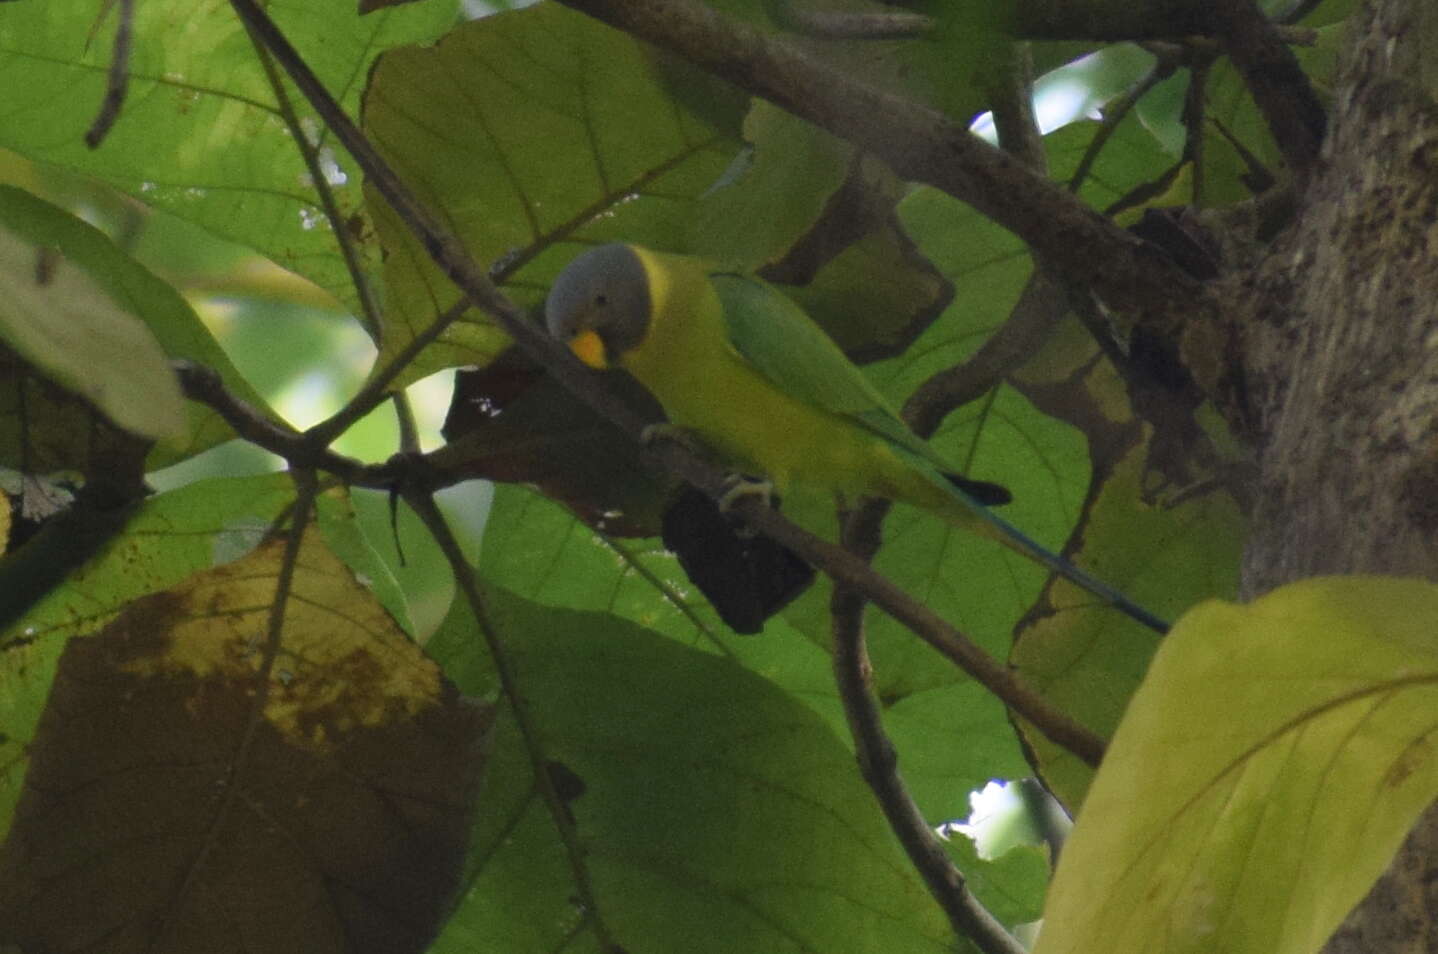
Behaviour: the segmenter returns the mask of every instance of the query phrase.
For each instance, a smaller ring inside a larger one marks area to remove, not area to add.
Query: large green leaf
[[[555,4],[543,4],[464,24],[435,46],[398,49],[382,57],[365,92],[365,130],[424,203],[453,229],[479,263],[503,263],[511,294],[524,304],[536,303],[558,270],[585,244],[616,239],[684,251],[697,200],[720,179],[735,152],[742,99],[682,66],[663,60],[630,36]],[[386,251],[387,304],[381,358],[391,356],[460,297],[393,213],[378,202],[372,207]],[[404,377],[407,381],[443,366],[488,363],[508,338],[473,310]]]
[[[1157,954],[1222,951],[1226,954],[1308,954],[1317,950],[1383,870],[1416,817],[1438,794],[1438,764],[1433,741],[1434,714],[1438,707],[1438,588],[1429,582],[1377,577],[1332,577],[1307,580],[1281,588],[1246,606],[1206,602],[1181,619],[1163,645],[1116,734],[1060,862],[1035,954],[1141,951]]]
[[[471,884],[438,950],[482,944],[508,950],[555,950],[572,934],[592,948],[593,922],[602,922],[617,944],[634,951],[899,952],[956,950],[948,923],[905,860],[843,745],[821,720],[795,699],[729,660],[693,650],[610,615],[550,610],[493,590],[488,613],[511,661],[518,696],[533,722],[549,769],[567,798],[596,903],[590,911],[575,908],[573,879],[543,805],[533,794],[532,773],[514,725],[501,720],[484,818],[475,836]],[[494,674],[483,658],[482,642],[460,609],[431,643],[431,650],[467,693],[493,692]]]
[[[81,171],[258,251],[313,280],[347,303],[356,300],[331,232],[325,223],[300,154],[277,110],[276,100],[243,27],[226,0],[155,0],[135,5],[128,93],[117,123],[97,150],[86,147],[84,137],[104,97],[114,20],[90,0],[57,0],[53,2],[8,4],[0,14],[0,72],[5,80],[7,103],[0,144],[28,157]],[[322,81],[352,111],[370,60],[386,46],[431,39],[455,19],[455,4],[432,0],[359,17],[354,4],[339,0],[279,1],[265,6]],[[360,183],[346,157],[326,151],[338,203],[347,219],[361,211]],[[323,145],[329,136],[302,100],[297,107],[307,129]],[[377,262],[378,249],[371,238],[360,250],[370,264]]]
[[[827,597],[805,597],[797,620],[810,638],[803,638],[787,624],[791,613],[769,621],[761,638],[737,637],[725,629],[679,569],[673,557],[638,541],[606,542],[564,509],[521,488],[499,487],[479,563],[487,576],[549,606],[601,610],[640,623],[689,647],[723,655],[778,686],[817,713],[847,738],[847,728],[833,682],[828,647]],[[872,610],[869,629],[880,634],[872,649],[877,684],[886,706],[886,725],[904,759],[904,774],[925,816],[935,823],[967,815],[967,794],[993,777],[1017,777],[1027,771],[1002,704],[907,632]],[[982,564],[988,551],[955,547],[945,534],[929,535],[919,514],[906,510],[905,524],[914,534],[895,564],[908,575],[900,578],[946,608],[955,601],[974,610],[995,601],[980,598],[964,579],[962,566]],[[956,574],[952,588],[923,571],[936,563]],[[1007,610],[1011,620],[1022,610],[1018,599]],[[1035,593],[1041,581],[1037,573],[1029,583]]]

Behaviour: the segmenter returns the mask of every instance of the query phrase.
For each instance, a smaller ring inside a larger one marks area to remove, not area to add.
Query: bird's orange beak
[[[593,368],[601,370],[607,368],[604,343],[599,336],[593,329],[582,331],[570,340],[569,345],[572,352],[584,363]]]

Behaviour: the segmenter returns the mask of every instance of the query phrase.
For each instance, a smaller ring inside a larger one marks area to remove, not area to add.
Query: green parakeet
[[[714,271],[703,259],[656,252],[632,245],[608,244],[581,254],[555,279],[545,306],[547,329],[590,367],[627,369],[663,406],[671,424],[693,435],[739,472],[766,476],[780,492],[793,481],[825,488],[852,499],[863,494],[901,501],[929,510],[947,521],[996,540],[1061,575],[1148,626],[1164,632],[1168,625],[1111,587],[1081,571],[993,514],[986,505],[1008,502],[1003,487],[962,477],[925,441],[910,430],[866,377],[796,304],[757,278]]]

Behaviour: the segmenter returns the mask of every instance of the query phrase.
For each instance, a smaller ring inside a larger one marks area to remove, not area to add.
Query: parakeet
[[[962,478],[928,443],[911,431],[867,378],[797,304],[756,278],[714,271],[703,259],[657,252],[633,245],[607,244],[578,255],[556,278],[545,304],[546,329],[591,368],[627,370],[657,398],[672,425],[697,438],[737,472],[764,476],[781,492],[792,482],[826,488],[849,499],[865,495],[901,501],[929,510],[956,525],[981,533],[1040,563],[1149,626],[1164,632],[1168,625],[1112,588],[1052,553],[989,511],[985,505],[1008,502],[1008,492],[996,485]]]

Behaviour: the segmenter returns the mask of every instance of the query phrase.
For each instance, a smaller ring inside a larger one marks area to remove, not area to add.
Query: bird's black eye
[[[596,306],[605,306],[608,304],[608,300],[607,296],[603,294],[600,294],[595,297],[594,302]]]

